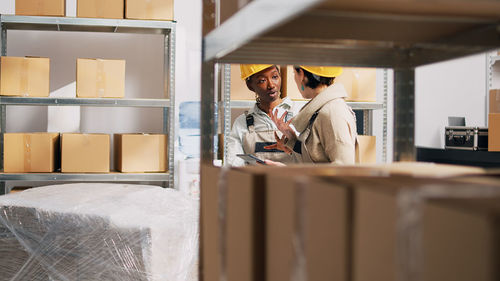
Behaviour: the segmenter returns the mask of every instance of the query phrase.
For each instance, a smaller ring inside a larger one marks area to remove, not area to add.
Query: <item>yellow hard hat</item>
[[[263,70],[273,66],[274,65],[268,64],[241,64],[240,66],[241,74],[241,78],[244,80],[253,75]]]
[[[343,71],[342,67],[335,67],[315,66],[306,66],[300,65],[300,67],[310,72],[319,76],[333,78],[331,77],[336,77],[342,74],[344,72]]]

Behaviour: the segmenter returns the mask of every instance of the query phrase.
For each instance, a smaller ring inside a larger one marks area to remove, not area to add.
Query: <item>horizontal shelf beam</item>
[[[267,31],[272,27],[283,23],[294,17],[294,15],[299,14],[320,3],[323,0],[276,0],[272,1],[264,0],[254,0],[241,9],[233,16],[207,35],[204,39],[204,44],[205,48],[203,56],[203,61],[208,61],[220,58]]]
[[[132,33],[156,33],[161,34],[168,30],[174,29],[175,25],[175,21],[160,21],[140,20],[118,19],[77,18],[71,17],[52,17],[32,16],[0,15],[0,22],[4,25],[6,29],[27,30],[65,31],[78,31],[101,32]]]
[[[169,173],[102,173],[104,174],[78,173],[0,173],[0,181],[70,181],[93,182],[98,182],[131,181],[133,182],[138,181],[145,181],[158,182],[169,181]]]
[[[347,103],[352,109],[359,110],[372,110],[383,109],[384,106],[383,103],[365,102],[347,102]],[[255,100],[247,100],[249,101],[241,100],[232,100],[231,103],[231,108],[237,108],[241,109],[250,108],[255,104]],[[299,105],[299,107],[300,107],[304,106],[308,101],[295,101],[293,102]]]
[[[218,63],[255,63],[333,65],[390,68],[405,68],[419,66],[488,51],[500,47],[498,17],[481,5],[470,3],[471,11],[465,11],[455,7],[452,1],[445,1],[440,9],[443,14],[431,13],[416,3],[414,8],[422,9],[422,14],[395,13],[391,8],[377,9],[375,5],[368,7],[366,11],[348,5],[342,8],[341,1],[322,0],[319,6],[307,0],[309,7],[290,13],[288,18],[284,18],[284,11],[270,8],[272,1],[255,0],[241,9],[204,38],[205,52],[204,61],[213,60]],[[265,11],[266,18],[272,18],[276,15],[282,16],[279,24],[255,27],[252,23],[259,22],[255,15],[260,15],[259,11]],[[400,8],[411,9],[411,4]],[[499,3],[490,3],[494,5],[500,7]],[[335,28],[319,28],[330,26]],[[284,10],[289,9],[284,4]]]
[[[2,96],[0,99],[0,105],[38,105],[61,106],[83,106],[106,107],[156,107],[165,108],[170,106],[170,99],[123,99],[101,98],[73,98],[29,97],[10,97]]]

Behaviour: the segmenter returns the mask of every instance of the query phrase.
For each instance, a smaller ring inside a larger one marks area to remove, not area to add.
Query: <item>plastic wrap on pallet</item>
[[[19,193],[0,196],[0,280],[132,280],[136,281],[147,280],[197,280],[198,244],[198,203],[192,199],[178,191],[154,186],[118,184],[83,183],[48,186],[32,189]]]

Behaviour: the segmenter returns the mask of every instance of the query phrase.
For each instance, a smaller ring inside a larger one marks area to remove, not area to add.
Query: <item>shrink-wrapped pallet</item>
[[[168,280],[197,280],[198,228],[198,204],[190,198],[175,190],[152,186],[119,184],[93,184],[68,184],[42,187],[0,197],[0,273],[0,280]]]

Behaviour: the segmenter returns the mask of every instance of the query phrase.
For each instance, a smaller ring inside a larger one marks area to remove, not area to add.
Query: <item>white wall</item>
[[[415,140],[416,146],[440,148],[444,148],[444,127],[448,125],[448,116],[465,116],[467,126],[486,126],[486,105],[487,97],[486,54],[476,55],[421,67],[417,68],[415,72],[416,79],[415,96],[415,115],[416,136]]]

